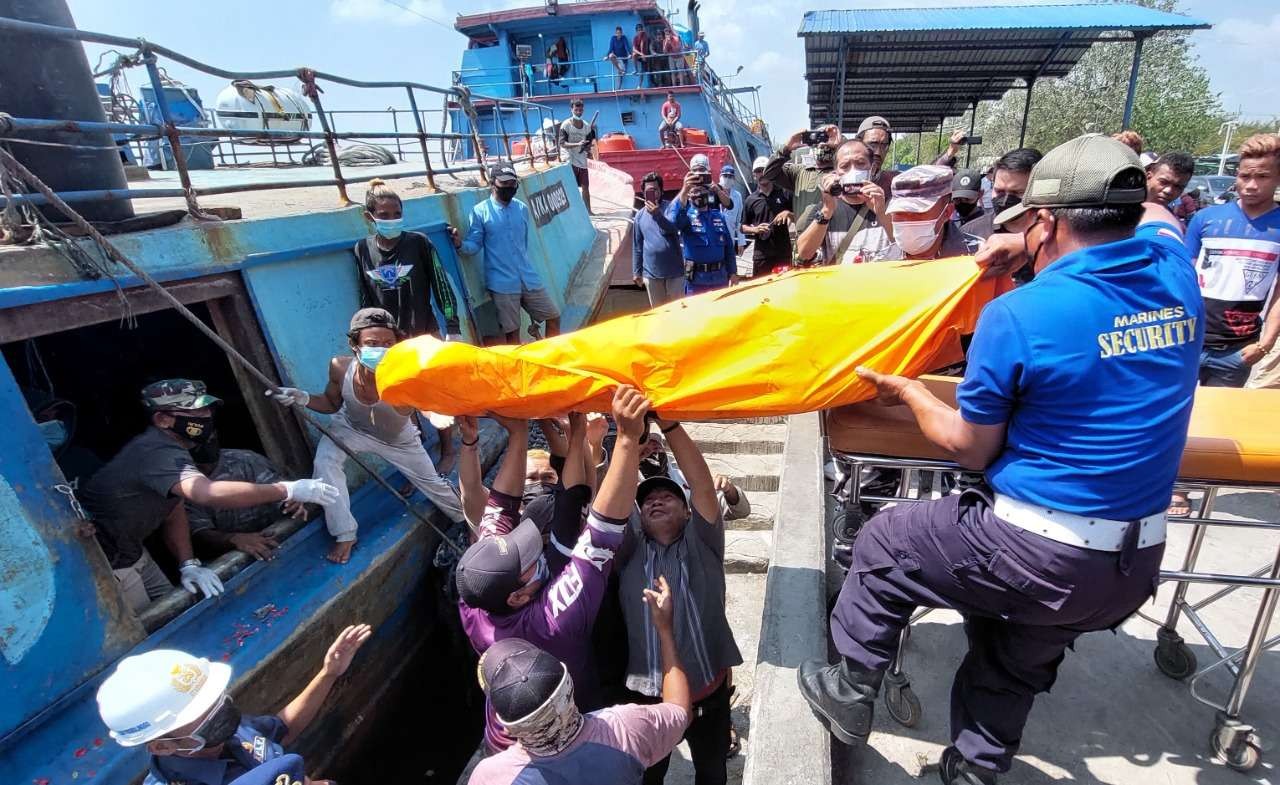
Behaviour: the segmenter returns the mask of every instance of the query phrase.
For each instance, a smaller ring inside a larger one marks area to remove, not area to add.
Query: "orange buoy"
[[[685,144],[697,144],[704,145],[708,144],[708,134],[706,130],[695,128],[686,128],[682,130],[683,138]]]
[[[528,146],[526,139],[518,139],[511,142],[511,155],[513,158],[522,156],[526,154]]]
[[[597,146],[598,151],[602,153],[609,152],[622,152],[635,150],[636,146],[633,138],[628,134],[620,132],[613,132],[606,135],[598,141]]]

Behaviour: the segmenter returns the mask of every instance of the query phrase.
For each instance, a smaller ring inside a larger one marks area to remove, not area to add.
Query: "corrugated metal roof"
[[[1166,29],[1186,30],[1210,27],[1202,21],[1134,5],[1115,3],[906,9],[852,9],[807,12],[799,35],[805,39],[805,64],[811,122],[835,122],[847,131],[853,130],[865,115],[883,115],[901,132],[933,128],[946,117],[962,116],[976,101],[997,100],[1007,91],[1032,79],[1064,77],[1090,47],[1099,41],[1121,42]]]
[[[1076,4],[1055,5],[995,6],[977,6],[942,8],[852,9],[806,11],[799,36],[868,32],[1049,29],[1066,30],[1135,30],[1200,29],[1209,28],[1208,23],[1181,15],[1130,4]]]

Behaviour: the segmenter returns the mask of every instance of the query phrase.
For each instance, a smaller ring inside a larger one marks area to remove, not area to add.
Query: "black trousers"
[[[727,780],[727,758],[730,741],[730,689],[727,677],[716,690],[705,698],[693,704],[693,718],[683,737],[689,743],[695,774],[695,785],[724,785]],[[643,781],[644,785],[662,785],[671,760],[669,755],[646,770]],[[631,692],[630,698],[637,703],[654,704],[658,699]]]

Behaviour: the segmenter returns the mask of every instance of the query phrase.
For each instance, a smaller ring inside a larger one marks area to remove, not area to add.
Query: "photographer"
[[[892,242],[891,223],[886,212],[884,191],[871,180],[872,156],[866,145],[858,140],[848,140],[837,149],[835,171],[825,174],[821,182],[820,205],[812,205],[802,214],[797,224],[797,257],[802,265],[851,263],[877,261]]]
[[[766,164],[764,176],[777,186],[793,193],[793,208],[797,214],[803,215],[809,207],[818,205],[821,201],[820,186],[822,178],[834,169],[836,164],[836,152],[842,141],[839,128],[833,124],[812,131],[802,130],[793,134],[783,146],[778,149]],[[806,146],[811,148],[810,154],[798,163],[791,160],[793,152]]]

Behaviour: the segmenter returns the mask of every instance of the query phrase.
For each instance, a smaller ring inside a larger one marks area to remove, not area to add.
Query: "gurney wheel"
[[[1183,680],[1196,672],[1198,663],[1194,652],[1179,639],[1175,642],[1160,641],[1153,653],[1155,662],[1159,670],[1168,677],[1177,680]]]
[[[1246,772],[1255,768],[1260,761],[1260,748],[1255,736],[1249,734],[1237,739],[1229,748],[1224,749],[1222,745],[1223,735],[1222,729],[1216,729],[1211,736],[1211,747],[1217,759],[1235,771]]]
[[[884,684],[883,700],[886,708],[891,717],[902,726],[910,728],[917,725],[922,715],[922,708],[921,703],[904,676],[900,675],[896,678],[891,674],[887,674]]]

